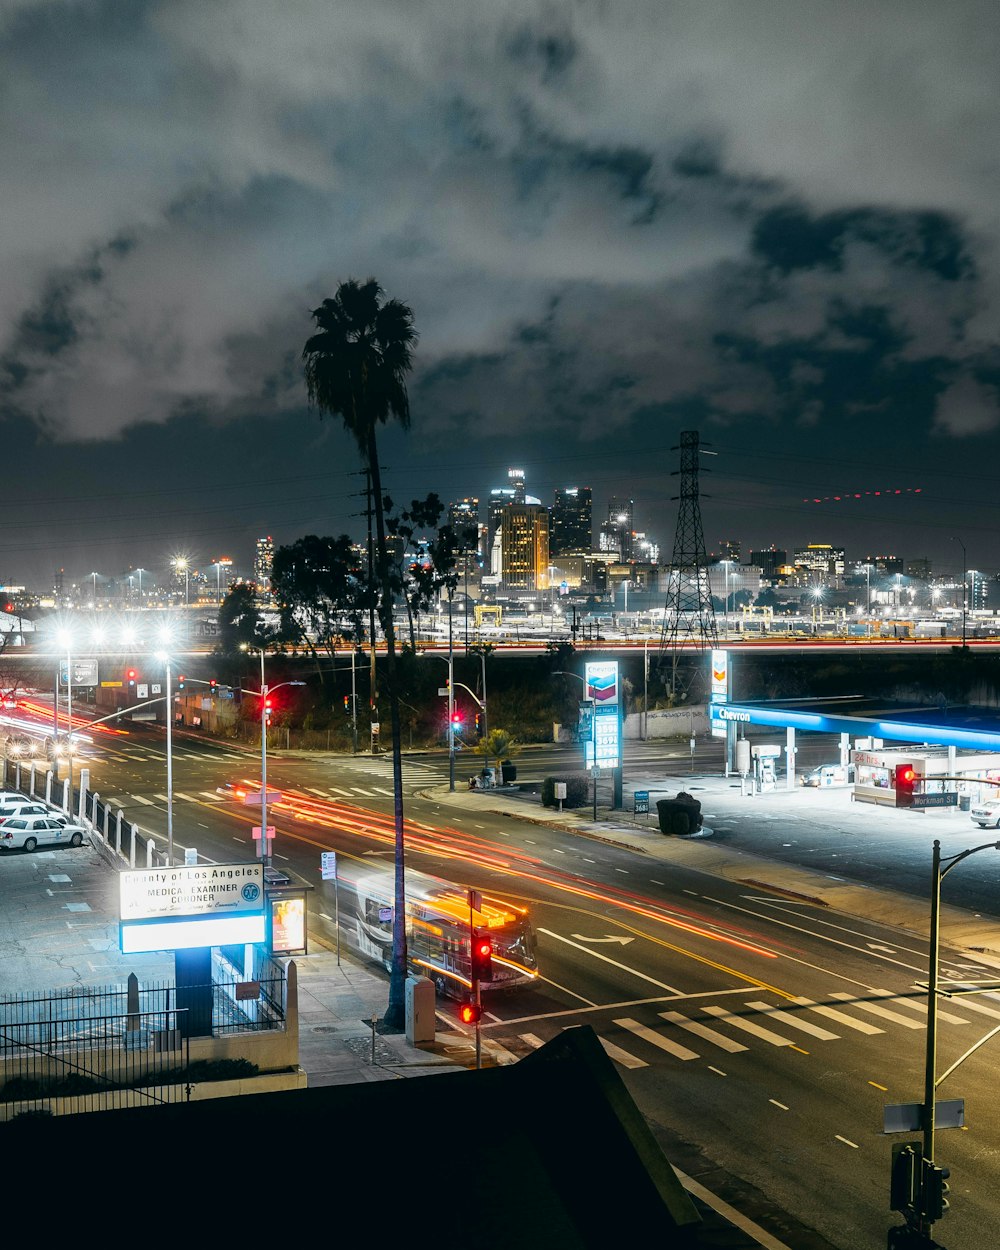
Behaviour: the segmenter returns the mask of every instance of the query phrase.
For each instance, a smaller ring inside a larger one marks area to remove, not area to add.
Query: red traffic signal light
[[[480,1004],[472,1002],[464,1002],[459,1009],[459,1015],[460,1021],[464,1024],[474,1024],[480,1021],[482,1013],[482,1009]]]
[[[208,684],[213,692],[216,689],[217,683],[216,679],[210,679]]]
[[[350,696],[346,694],[343,697],[343,703],[345,712],[349,711],[350,705]]]
[[[127,672],[127,679],[129,687],[134,687],[136,683],[137,675],[135,668],[130,668]]]
[[[895,766],[895,807],[900,808],[914,807],[914,795],[918,777],[915,769],[912,764],[900,764]]]
[[[472,980],[477,981],[491,981],[493,977],[492,963],[493,949],[493,939],[487,930],[477,929],[473,931],[471,946],[471,964]]]
[[[269,721],[273,710],[273,702],[270,697],[266,697],[263,702],[263,710],[266,720]]]
[[[452,712],[451,719],[451,724],[456,727],[460,726],[462,723],[462,714],[456,710]]]
[[[177,687],[178,691],[183,691],[185,687],[185,683],[186,679],[185,675],[182,674],[178,676],[177,683]]]

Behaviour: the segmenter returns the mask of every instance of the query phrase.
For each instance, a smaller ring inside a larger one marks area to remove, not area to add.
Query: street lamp
[[[156,657],[165,665],[166,725],[167,794],[167,852],[168,868],[173,866],[173,786],[172,763],[172,731],[173,713],[171,687],[171,664],[169,652],[165,650],[156,653]]]
[[[94,571],[89,575],[93,580],[93,607],[95,611],[97,607],[96,592],[98,573]]]
[[[718,562],[723,566],[725,578],[724,621],[724,633],[728,637],[729,625],[729,586],[730,570],[733,566],[735,562],[730,559],[723,559]]]
[[[170,563],[178,574],[183,570],[185,582],[185,607],[189,606],[189,561],[187,557],[180,556],[172,559]]]
[[[1000,841],[980,845],[942,858],[939,839],[933,842],[929,960],[925,1076],[923,1112],[923,1157],[929,1164],[934,1162],[935,1136],[935,1101],[936,1089],[940,1081],[935,1078],[937,1033],[937,1001],[939,976],[940,893],[943,877],[961,861],[973,854],[988,849],[1000,849]],[[921,1217],[921,1232],[929,1233],[933,1220]],[[944,1080],[957,1064],[940,1078]]]
[[[66,706],[67,728],[67,754],[69,770],[70,792],[70,802],[72,802],[72,665],[71,653],[73,638],[70,630],[64,629],[58,635],[60,641],[66,650],[67,670],[67,699]],[[56,692],[54,722],[55,735],[53,746],[55,752],[58,739],[58,670],[57,667]]]
[[[266,867],[268,862],[267,843],[267,727],[270,704],[269,695],[286,686],[303,686],[305,682],[296,680],[282,682],[272,688],[267,685],[265,678],[265,648],[251,648],[259,651],[260,660],[260,712],[261,734],[261,835],[260,856],[262,865]]]

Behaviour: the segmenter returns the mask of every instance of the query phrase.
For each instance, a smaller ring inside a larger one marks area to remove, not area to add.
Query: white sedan
[[[0,849],[22,849],[31,853],[40,845],[62,844],[77,847],[81,845],[87,831],[80,825],[50,815],[46,816],[13,816],[5,820],[0,828]]]
[[[992,827],[1000,828],[1000,797],[979,802],[970,809],[970,819],[981,828]]]

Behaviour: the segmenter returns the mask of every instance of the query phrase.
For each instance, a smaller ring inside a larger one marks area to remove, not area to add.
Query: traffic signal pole
[[[481,895],[471,888],[468,892],[469,912],[469,930],[470,974],[472,986],[472,1000],[476,1008],[475,1031],[475,1064],[476,1070],[481,1070],[481,994],[476,957],[474,950],[475,933],[474,914],[477,905],[481,905]]]

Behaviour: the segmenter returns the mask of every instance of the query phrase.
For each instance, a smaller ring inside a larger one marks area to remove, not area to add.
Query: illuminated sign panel
[[[724,649],[712,649],[711,654],[711,702],[727,702],[729,698],[729,660],[728,651]]]
[[[263,864],[256,862],[239,864],[189,865],[124,871],[120,875],[120,949],[125,954],[236,944],[260,943],[266,940],[266,927]]]
[[[593,738],[585,743],[585,761],[587,766],[611,769],[619,767],[621,762],[620,722],[616,705],[606,709],[599,706],[594,708],[593,727]]]
[[[585,697],[594,701],[597,706],[617,706],[619,697],[618,692],[618,670],[619,666],[617,661],[594,661],[585,663]]]
[[[222,911],[246,912],[263,910],[263,864],[257,862],[225,865],[178,866],[124,871],[120,874],[120,920],[134,921],[173,916],[191,916]]]

